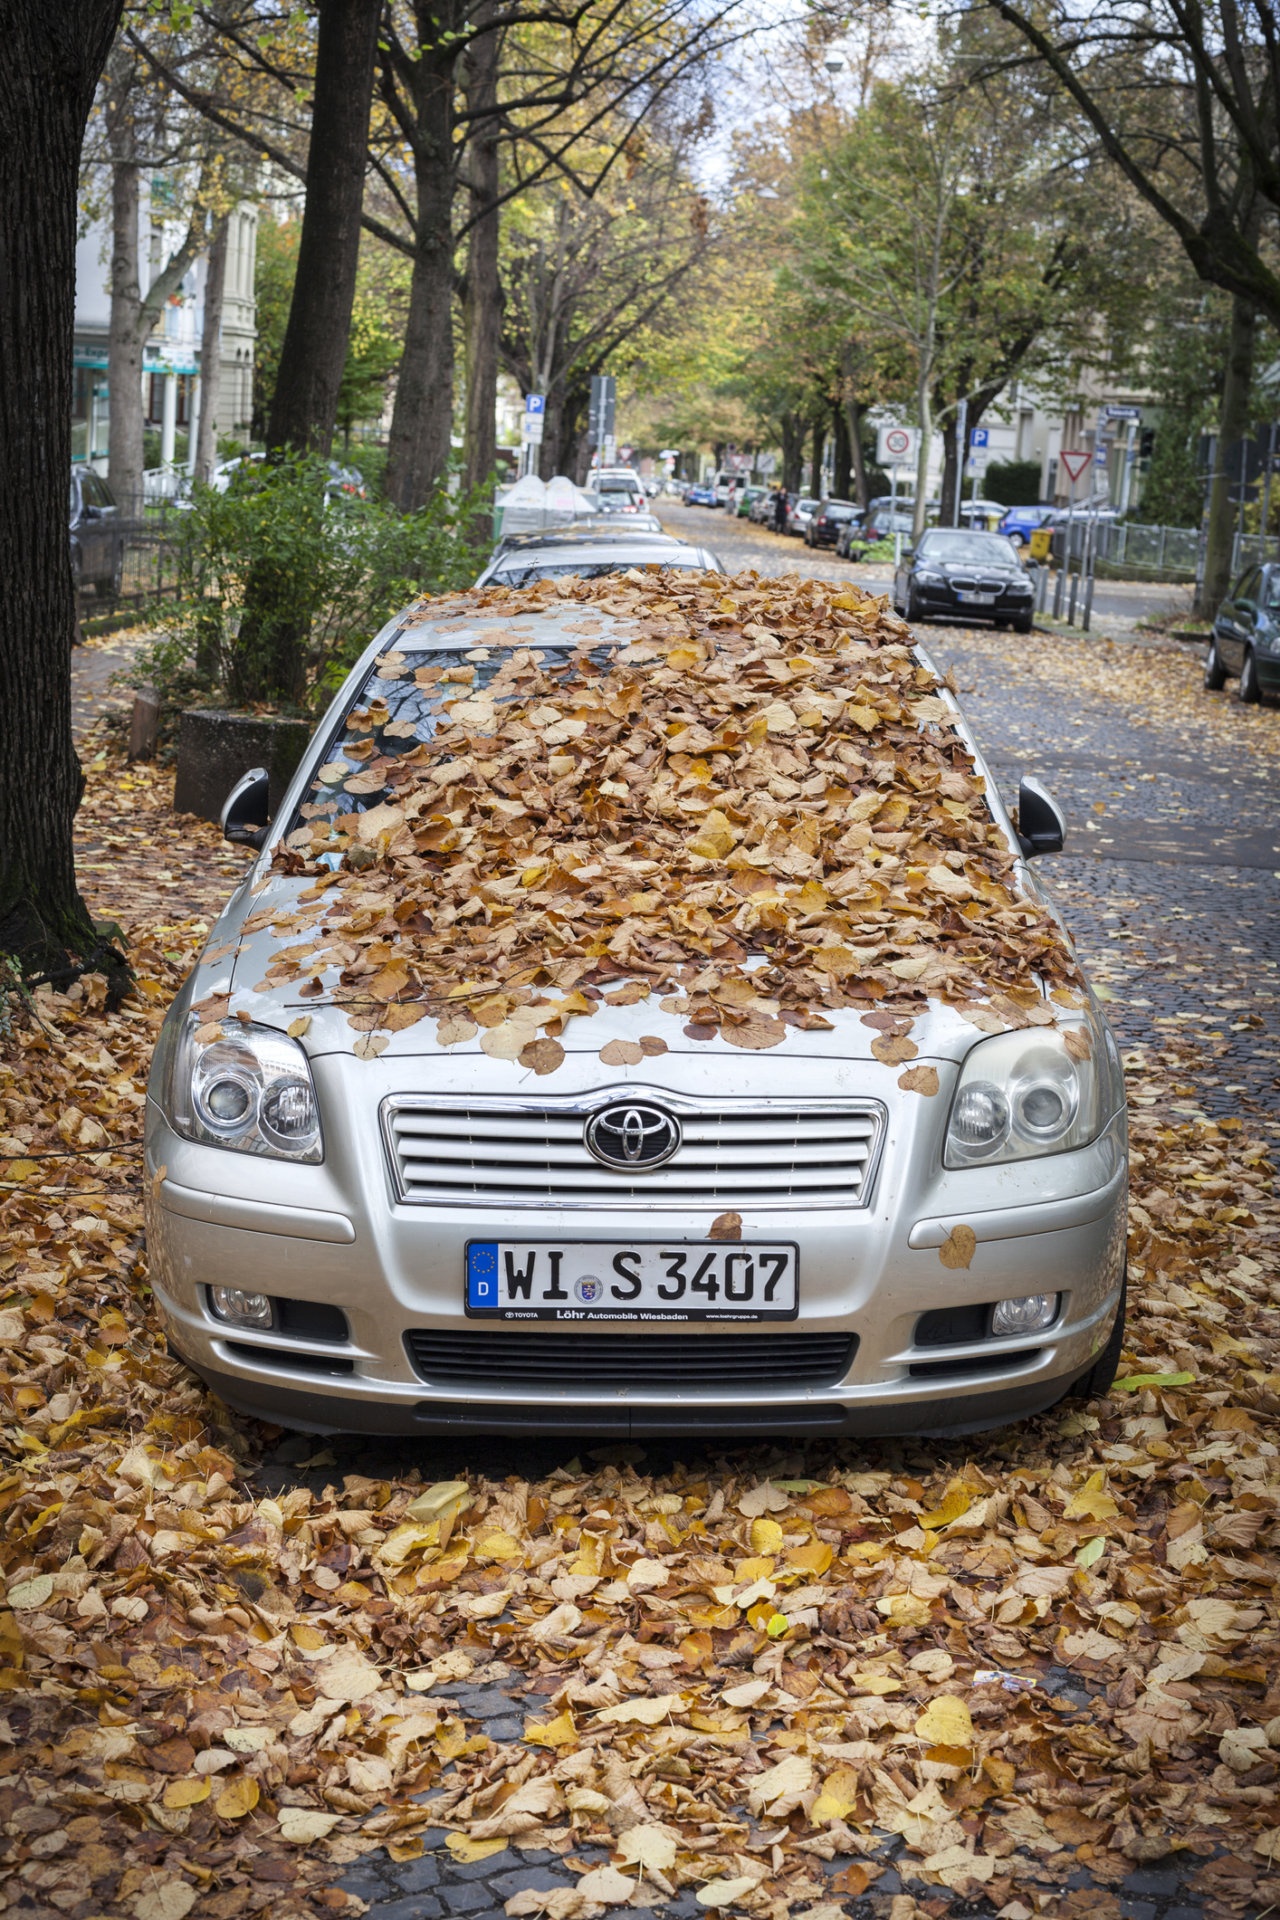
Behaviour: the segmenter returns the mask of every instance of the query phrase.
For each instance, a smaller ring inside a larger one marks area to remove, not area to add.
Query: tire
[[[1014,631],[1021,634],[1030,634],[1033,629],[1033,615],[1029,613],[1017,617],[1012,623]]]
[[[1206,690],[1217,691],[1222,689],[1226,682],[1227,672],[1223,665],[1217,648],[1216,637],[1211,636],[1208,653],[1205,659],[1203,684]]]
[[[1022,533],[1018,531],[1012,531],[1006,536],[1015,548],[1020,548],[1024,543],[1024,537]]]
[[[1101,1398],[1110,1391],[1119,1368],[1124,1336],[1127,1305],[1127,1270],[1126,1266],[1116,1318],[1107,1343],[1086,1372],[1079,1376],[1070,1390],[1071,1396],[1087,1399]]]
[[[1240,702],[1247,705],[1256,704],[1261,700],[1261,691],[1258,679],[1255,656],[1252,648],[1246,648],[1244,655],[1237,687],[1237,695]]]
[[[909,584],[907,594],[905,610],[903,617],[910,623],[919,621],[922,617],[920,605],[914,586]]]

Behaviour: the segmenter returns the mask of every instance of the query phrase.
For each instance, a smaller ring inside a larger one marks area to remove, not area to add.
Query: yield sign
[[[1089,465],[1092,457],[1088,451],[1082,450],[1064,451],[1060,455],[1061,462],[1073,485],[1081,476]]]

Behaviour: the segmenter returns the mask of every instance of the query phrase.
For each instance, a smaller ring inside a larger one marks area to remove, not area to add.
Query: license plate
[[[789,1244],[703,1243],[686,1244],[471,1242],[467,1246],[466,1307],[467,1315],[505,1320],[553,1320],[562,1322],[745,1321],[795,1318],[798,1311],[797,1248]]]
[[[957,598],[963,603],[988,605],[994,603],[998,596],[993,592],[986,592],[974,590],[957,590]]]

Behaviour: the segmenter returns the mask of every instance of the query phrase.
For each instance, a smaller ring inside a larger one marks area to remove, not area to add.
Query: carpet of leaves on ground
[[[44,990],[0,1059],[0,1317],[5,1465],[0,1481],[0,1808],[8,1849],[2,1910],[71,1920],[334,1914],[359,1905],[332,1885],[344,1862],[383,1845],[405,1859],[442,1827],[457,1858],[509,1844],[551,1849],[584,1871],[569,1892],[514,1894],[509,1910],[577,1920],[695,1888],[701,1904],[774,1920],[790,1912],[827,1920],[861,1893],[872,1907],[887,1835],[899,1838],[897,1920],[973,1895],[1019,1916],[1118,1912],[1112,1890],[1136,1862],[1184,1862],[1208,1914],[1237,1915],[1280,1898],[1275,1740],[1280,1741],[1277,1207],[1273,1166],[1249,1125],[1178,1114],[1172,1085],[1197,1070],[1190,1045],[1175,1038],[1136,1067],[1130,1329],[1121,1381],[1108,1400],[953,1445],[727,1451],[652,1473],[626,1449],[589,1451],[537,1480],[476,1474],[440,1484],[411,1460],[396,1478],[324,1477],[321,1446],[293,1485],[259,1498],[253,1471],[268,1432],[233,1424],[169,1358],[146,1292],[137,1153],[147,1056],[160,1018],[236,869],[208,828],[171,822],[164,779],[101,754],[92,765],[84,826],[98,909],[132,936],[138,994],[111,1015],[93,978],[61,997]],[[524,1738],[494,1745],[433,1689],[463,1675],[526,1694]]]

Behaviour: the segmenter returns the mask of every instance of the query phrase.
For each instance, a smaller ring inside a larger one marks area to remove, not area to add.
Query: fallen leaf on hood
[[[958,1223],[950,1229],[947,1237],[939,1248],[939,1258],[944,1267],[952,1270],[969,1268],[977,1245],[976,1235],[971,1227],[964,1223]]]

